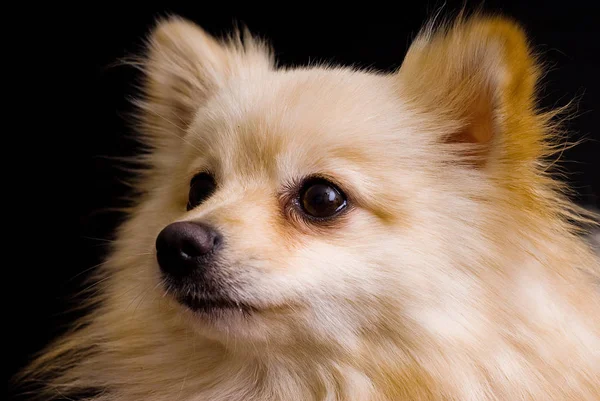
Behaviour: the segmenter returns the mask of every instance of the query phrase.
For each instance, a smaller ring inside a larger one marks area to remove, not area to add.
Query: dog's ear
[[[184,135],[195,114],[205,100],[221,87],[226,84],[227,80],[246,67],[258,68],[269,68],[271,61],[268,49],[260,42],[251,37],[248,31],[236,32],[230,37],[225,39],[217,39],[192,22],[179,17],[171,17],[158,22],[148,37],[147,51],[141,62],[141,68],[144,75],[142,100],[138,102],[141,113],[142,133],[155,142],[166,144]]]
[[[411,46],[398,73],[399,87],[404,97],[417,113],[424,113],[442,142],[454,144],[454,149],[462,149],[463,160],[468,160],[479,166],[496,162],[525,162],[535,160],[543,151],[544,117],[535,113],[535,92],[539,71],[524,31],[517,23],[503,17],[472,17],[467,19],[461,18],[437,28],[429,26],[420,33]]]

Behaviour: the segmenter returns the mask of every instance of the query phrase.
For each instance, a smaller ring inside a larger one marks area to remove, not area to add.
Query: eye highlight
[[[303,213],[309,217],[322,220],[334,217],[347,207],[347,197],[336,185],[323,178],[313,178],[306,181],[302,187],[299,193],[298,203]]]
[[[190,183],[190,188],[188,197],[187,210],[189,211],[196,207],[210,197],[214,192],[216,188],[216,182],[214,178],[211,174],[202,172],[193,177]]]

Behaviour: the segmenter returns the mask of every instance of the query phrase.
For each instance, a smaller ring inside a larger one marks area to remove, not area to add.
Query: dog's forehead
[[[213,159],[217,161],[227,170],[238,170],[246,172],[261,170],[292,172],[299,169],[312,170],[324,169],[328,163],[336,163],[336,159],[344,159],[354,164],[369,163],[389,150],[390,140],[396,141],[406,115],[402,110],[402,104],[389,76],[366,73],[343,69],[307,69],[291,71],[279,71],[245,76],[232,80],[207,106],[204,112],[200,111],[194,137]]]

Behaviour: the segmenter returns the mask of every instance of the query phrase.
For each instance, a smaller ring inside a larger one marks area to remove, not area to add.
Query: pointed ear
[[[225,85],[228,79],[237,74],[245,68],[270,68],[271,60],[268,50],[260,42],[255,40],[245,30],[241,35],[237,32],[226,40],[220,40],[210,35],[194,23],[178,17],[173,17],[159,22],[149,36],[146,55],[141,63],[144,76],[143,88],[144,96],[138,104],[141,111],[142,133],[151,140],[156,142],[151,145],[166,145],[184,135],[195,114],[205,100]]]
[[[539,157],[542,150],[543,130],[540,119],[535,113],[535,89],[539,73],[535,60],[528,45],[526,36],[521,27],[512,21],[502,17],[473,17],[469,19],[460,18],[455,22],[436,29],[429,27],[421,32],[411,46],[399,71],[400,87],[405,99],[419,112],[426,113],[430,119],[436,121],[434,129],[445,143],[458,144],[457,149],[462,149],[464,158],[479,164],[497,161],[526,161]]]

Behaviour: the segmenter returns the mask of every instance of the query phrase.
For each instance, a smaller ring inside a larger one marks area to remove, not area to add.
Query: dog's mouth
[[[216,314],[222,312],[238,313],[248,315],[256,311],[256,308],[245,303],[221,298],[217,299],[205,298],[201,298],[191,295],[185,295],[187,296],[178,297],[179,302],[194,312],[206,314]]]

